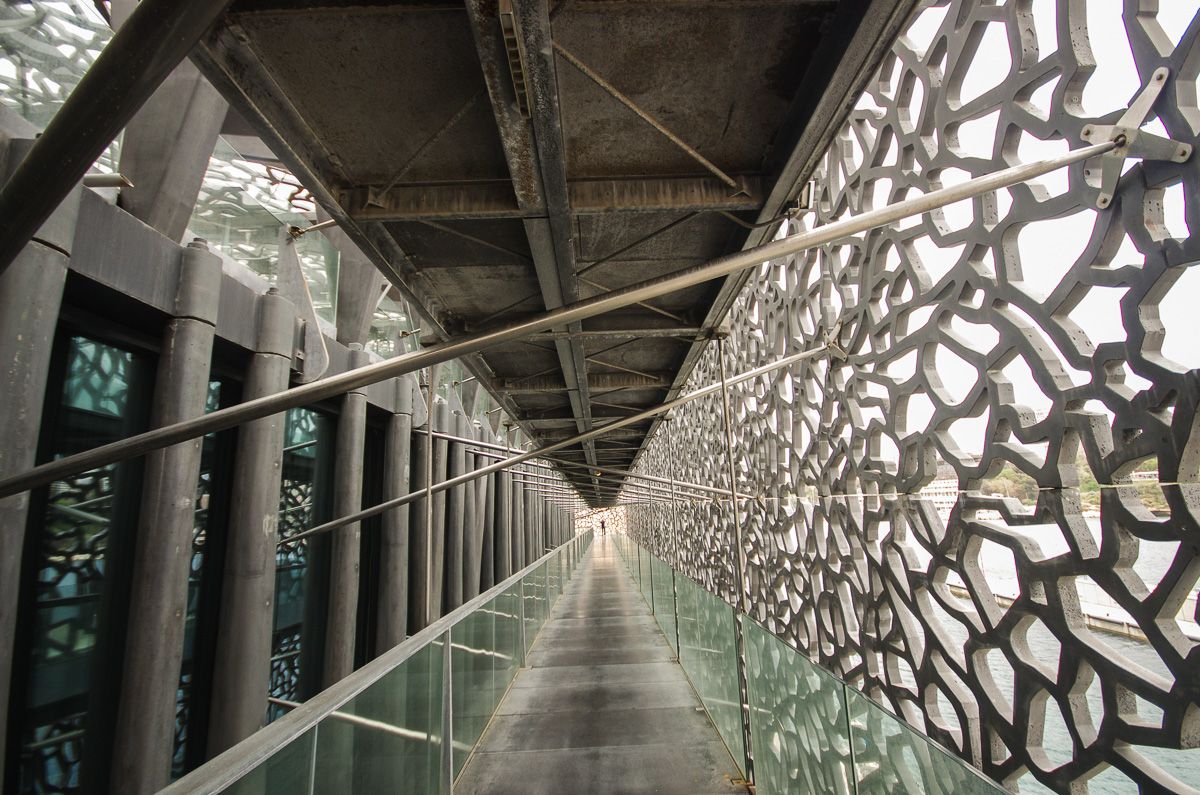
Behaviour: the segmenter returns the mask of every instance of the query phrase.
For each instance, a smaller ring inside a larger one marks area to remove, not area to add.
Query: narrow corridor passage
[[[455,787],[455,793],[746,793],[745,788],[730,783],[739,776],[733,762],[609,537],[597,537],[582,565],[553,612],[530,653],[529,666],[519,673]]]

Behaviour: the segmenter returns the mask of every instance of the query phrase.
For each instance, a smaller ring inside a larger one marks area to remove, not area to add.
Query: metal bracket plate
[[[1149,81],[1115,125],[1086,125],[1081,132],[1082,138],[1089,143],[1113,140],[1120,141],[1118,147],[1100,157],[1100,191],[1096,203],[1097,208],[1105,210],[1111,203],[1126,160],[1130,158],[1145,160],[1167,160],[1178,163],[1186,162],[1192,154],[1192,146],[1141,130],[1166,84],[1170,73],[1168,68],[1162,67],[1155,70]]]

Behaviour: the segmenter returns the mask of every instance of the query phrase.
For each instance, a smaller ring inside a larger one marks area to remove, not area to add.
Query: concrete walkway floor
[[[747,792],[747,788],[730,783],[740,775],[610,539],[598,536],[532,648],[528,667],[521,670],[456,784],[455,794],[544,793],[676,793],[688,795]]]

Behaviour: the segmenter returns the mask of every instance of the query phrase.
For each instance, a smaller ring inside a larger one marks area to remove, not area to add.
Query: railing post
[[[741,620],[750,610],[747,583],[745,579],[745,557],[744,542],[738,510],[738,497],[731,412],[729,402],[729,394],[724,353],[724,336],[717,336],[717,355],[722,386],[721,397],[731,502],[731,522],[730,535],[736,548],[734,560],[735,565],[734,624],[738,681],[745,757],[745,772],[747,781],[753,781],[753,758],[746,667],[746,653]]]
[[[671,590],[672,602],[675,614],[676,654],[678,659],[680,644],[679,636],[678,607],[676,585],[676,572],[682,569],[682,560],[680,552],[679,510],[677,500],[675,482],[675,462],[679,460],[675,452],[675,447],[672,426],[673,417],[669,415],[665,418],[666,435],[669,454],[672,464],[669,477],[670,483],[672,523],[673,555],[676,564],[671,567]]]
[[[528,650],[526,634],[525,605],[525,580],[523,577],[520,582],[519,616],[520,620],[521,667],[526,667],[527,663],[527,650]]]
[[[443,658],[442,717],[443,752],[442,757],[441,774],[444,793],[452,793],[454,780],[453,749],[453,721],[452,717],[453,703],[452,664],[452,628],[446,630],[443,635],[444,654]]]
[[[847,739],[850,764],[849,776],[852,795],[858,795],[859,789],[858,785],[857,766],[855,755],[852,722],[850,714],[850,701],[848,693],[848,685],[842,681],[841,688],[841,693],[846,722]]]

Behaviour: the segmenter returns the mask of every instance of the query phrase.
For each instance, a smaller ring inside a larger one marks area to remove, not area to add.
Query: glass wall
[[[319,670],[303,670],[306,666],[319,665],[324,619],[319,603],[327,575],[324,551],[328,538],[312,538],[278,547],[276,562],[276,586],[273,639],[269,693],[271,697],[288,701],[298,701],[319,688]],[[282,541],[329,519],[331,504],[332,459],[334,427],[331,418],[312,409],[298,408],[287,412],[277,535]],[[287,710],[273,704],[269,709],[269,719],[273,720]],[[306,654],[306,644],[314,648]]]
[[[140,496],[140,462],[111,465],[64,478],[33,494],[22,603],[22,634],[16,646],[28,650],[24,661],[23,687],[14,687],[14,700],[25,698],[19,730],[20,756],[19,791],[24,792],[70,792],[84,783],[84,759],[106,765],[105,743],[110,741],[123,646],[122,613],[127,600],[128,565]],[[58,458],[122,438],[142,428],[147,394],[152,379],[147,363],[131,351],[82,336],[65,334],[55,346],[50,394],[57,398],[46,407],[40,461]],[[103,772],[94,765],[87,772],[91,780],[104,780]]]

